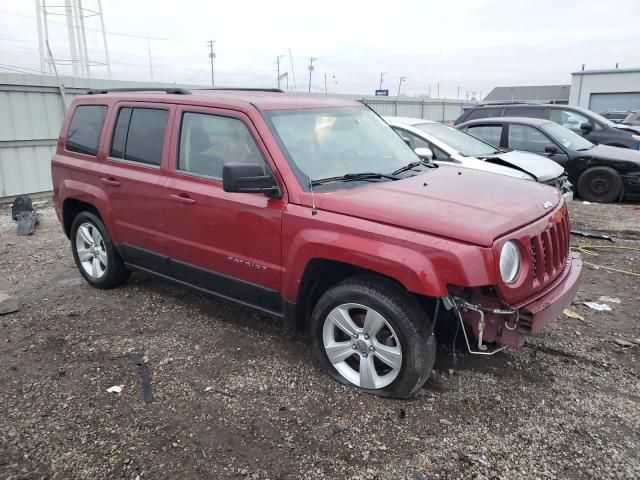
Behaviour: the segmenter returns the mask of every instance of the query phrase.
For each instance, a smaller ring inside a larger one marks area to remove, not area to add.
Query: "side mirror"
[[[235,163],[228,163],[223,166],[222,178],[223,182],[223,191],[228,192],[262,193],[272,198],[281,198],[281,193],[279,188],[273,177],[269,174],[265,175],[265,170],[264,166],[255,164]]]
[[[581,124],[580,123],[580,128],[584,134],[588,134],[589,133],[593,130],[593,126],[590,123],[586,122]]]
[[[554,154],[558,153],[558,148],[554,145],[546,145],[544,151],[545,153],[553,155]]]
[[[431,161],[433,158],[433,153],[431,149],[423,147],[419,147],[414,150],[415,152],[420,158],[424,160]]]

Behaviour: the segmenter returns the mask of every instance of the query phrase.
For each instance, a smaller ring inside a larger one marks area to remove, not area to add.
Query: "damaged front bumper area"
[[[562,195],[564,199],[567,203],[573,200],[574,195],[572,183],[568,179],[568,174],[564,174],[556,178],[542,183],[556,188]]]
[[[488,295],[482,290],[460,295],[457,291],[442,299],[446,309],[452,310],[460,324],[470,353],[484,355],[491,355],[507,347],[517,348],[522,346],[527,335],[535,335],[554,322],[571,302],[577,293],[582,267],[582,257],[576,253],[570,253],[564,270],[554,282],[536,295],[517,305],[506,305],[495,296]],[[465,326],[470,325],[475,340],[468,337]]]

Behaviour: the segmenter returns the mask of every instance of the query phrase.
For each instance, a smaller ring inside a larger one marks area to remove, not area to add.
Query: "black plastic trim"
[[[152,274],[162,278],[197,290],[221,299],[230,301],[259,311],[268,315],[280,318],[285,317],[284,300],[280,292],[249,282],[184,262],[134,246],[124,244],[118,246],[118,250],[128,268]]]

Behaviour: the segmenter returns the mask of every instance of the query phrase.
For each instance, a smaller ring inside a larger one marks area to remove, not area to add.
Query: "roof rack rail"
[[[286,93],[282,89],[276,88],[254,88],[232,87],[212,87],[208,88],[204,87],[205,88],[198,88],[193,90],[218,91],[235,91],[258,92],[282,93]]]
[[[502,105],[523,104],[535,104],[535,102],[529,101],[488,101],[484,102],[481,102],[474,105],[472,105],[476,107],[479,106],[489,106],[489,105],[493,106]]]
[[[172,88],[148,87],[149,88],[137,87],[129,87],[127,88],[120,88],[98,89],[90,90],[86,93],[90,95],[97,94],[105,94],[115,92],[164,92],[170,94],[179,94],[186,95],[191,94],[191,91],[183,88],[174,87]]]

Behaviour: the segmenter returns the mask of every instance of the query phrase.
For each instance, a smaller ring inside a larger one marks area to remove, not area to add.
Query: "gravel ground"
[[[572,308],[585,320],[563,318],[557,327],[531,340],[520,351],[509,350],[487,359],[460,353],[455,367],[448,348],[441,347],[434,375],[416,397],[408,401],[386,400],[359,393],[334,382],[316,368],[307,341],[283,335],[279,322],[137,273],[121,289],[102,291],[90,288],[75,270],[69,246],[51,208],[42,207],[42,222],[32,237],[16,237],[14,224],[4,213],[0,219],[0,291],[19,295],[23,309],[0,318],[0,478],[76,478],[395,479],[640,478],[640,344],[625,349],[615,341],[639,338],[640,279],[594,267],[585,267],[582,286]],[[619,239],[615,244],[574,237],[575,245],[599,244],[640,247],[640,210],[631,205],[588,205],[574,201],[571,206],[575,226],[608,232]],[[592,263],[640,272],[640,252],[611,250],[589,258]],[[145,404],[139,371],[129,356],[134,351],[144,356],[151,378],[154,401]],[[581,303],[605,295],[621,299],[611,312],[596,312]],[[107,393],[113,385],[123,385],[122,393]]]

